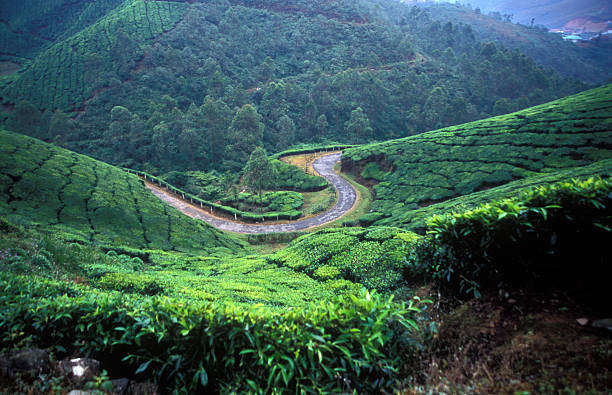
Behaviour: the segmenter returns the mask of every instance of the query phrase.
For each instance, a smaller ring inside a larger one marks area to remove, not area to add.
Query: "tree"
[[[258,146],[262,144],[264,126],[261,121],[261,117],[253,105],[246,104],[236,112],[228,132],[229,141],[228,152],[234,161],[244,163],[244,158]]]
[[[262,211],[262,192],[264,187],[273,183],[276,177],[276,169],[269,160],[266,151],[261,147],[257,147],[251,154],[249,159],[243,170],[243,183],[259,195],[260,209],[260,214]]]
[[[119,151],[123,152],[127,148],[130,135],[130,125],[132,118],[132,113],[126,108],[122,106],[114,106],[111,110],[110,115],[111,121],[105,136],[107,141],[115,151]]]
[[[60,110],[56,110],[53,114],[50,120],[49,131],[49,135],[53,137],[56,141],[65,141],[73,139],[78,139],[77,130],[75,122],[66,114]]]
[[[276,146],[281,150],[285,149],[290,145],[294,143],[295,139],[296,129],[295,125],[292,119],[288,115],[283,115],[277,122],[275,126],[277,133],[277,142]]]
[[[352,142],[361,142],[366,140],[372,136],[373,129],[370,125],[370,121],[365,113],[361,108],[362,107],[358,107],[351,112],[350,119],[345,124],[345,132]]]
[[[18,103],[6,122],[6,128],[15,132],[23,133],[30,136],[39,137],[39,127],[41,120],[41,114],[35,106],[27,101],[25,100]]]
[[[327,134],[328,129],[329,125],[325,114],[321,114],[317,119],[315,126],[315,130],[316,136],[317,138],[321,138]]]
[[[232,118],[232,110],[221,100],[214,100],[208,95],[200,108],[200,112],[203,119],[203,126],[205,130],[204,138],[208,152],[207,156],[209,163],[215,164],[221,161],[224,151],[227,131],[230,125]]]

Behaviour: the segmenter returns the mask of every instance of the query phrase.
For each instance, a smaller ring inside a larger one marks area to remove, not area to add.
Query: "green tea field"
[[[62,233],[67,238],[75,241],[141,249],[154,249],[203,252],[228,254],[244,249],[243,243],[207,225],[184,216],[178,211],[165,205],[151,194],[137,177],[115,167],[25,136],[0,130],[0,177],[2,189],[0,193],[0,214],[12,223],[38,227]]]
[[[612,158],[612,85],[607,85],[577,95],[514,113],[425,133],[421,135],[348,149],[341,160],[344,171],[352,171],[371,183],[376,196],[370,213],[362,217],[362,223],[408,227],[418,227],[412,220],[447,208],[458,207],[470,199],[474,204],[484,199],[506,197],[512,190],[539,182],[554,181],[562,178],[610,173],[610,161],[597,162]],[[474,199],[467,197],[474,193],[479,193]],[[586,171],[579,169],[592,164]]]

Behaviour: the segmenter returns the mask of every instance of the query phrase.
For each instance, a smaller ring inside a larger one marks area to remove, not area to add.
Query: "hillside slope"
[[[491,197],[494,192],[493,188],[513,181],[588,165],[601,160],[612,158],[612,85],[607,85],[580,94],[515,113],[429,132],[416,136],[353,148],[346,150],[342,160],[343,170],[356,173],[376,184],[373,188],[376,194],[371,213],[366,220],[381,225],[409,226],[411,219],[410,211],[429,206],[487,189]],[[594,173],[604,173],[610,170],[609,160],[592,169]],[[519,187],[524,183],[518,182],[514,186]],[[589,175],[584,170],[581,175]]]
[[[9,73],[0,79],[0,93],[7,129],[58,142],[68,148],[113,163],[157,173],[170,170],[238,170],[256,145],[264,145],[268,151],[282,150],[298,142],[330,140],[357,143],[409,136],[419,132],[517,110],[580,91],[586,86],[542,69],[520,52],[486,44],[466,24],[442,23],[428,11],[393,2],[375,0],[330,2],[322,0],[195,1],[191,2],[127,0],[112,9],[90,8],[95,17],[80,18],[76,28],[68,28],[63,22],[52,28],[62,34],[40,36],[57,38],[36,47],[41,49],[20,71]],[[29,50],[9,32],[0,51],[10,53]],[[22,12],[13,12],[8,24],[34,25]],[[58,12],[52,7],[46,16]]]
[[[552,33],[537,27],[531,27],[506,20],[501,16],[495,17],[477,12],[457,4],[441,3],[422,5],[431,12],[435,17],[443,22],[462,23],[470,25],[478,38],[484,41],[491,41],[509,48],[517,49],[535,60],[537,64],[553,69],[562,75],[594,83],[602,83],[612,78],[612,40],[605,40],[591,41],[587,44],[579,46],[562,39],[561,35]]]
[[[0,215],[13,223],[39,227],[59,233],[69,239],[117,247],[123,246],[141,249],[157,249],[207,253],[227,253],[243,250],[242,244],[225,234],[207,225],[184,216],[177,210],[167,206],[149,192],[137,177],[112,166],[29,137],[0,130]]]
[[[500,1],[482,0],[475,0],[470,2],[475,7],[480,7],[483,11],[492,12],[496,11],[514,15],[518,22],[525,24],[530,24],[533,17],[535,23],[545,25],[551,28],[556,28],[564,26],[567,22],[573,19],[583,17],[589,17],[602,20],[608,20],[612,15],[612,5],[610,2],[598,0],[556,0],[541,2],[536,2],[529,0],[504,0]]]

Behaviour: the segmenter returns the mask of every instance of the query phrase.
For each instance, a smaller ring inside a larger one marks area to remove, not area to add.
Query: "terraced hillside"
[[[566,176],[589,175],[590,170],[594,173],[610,172],[610,161],[605,161],[586,169],[580,168],[612,157],[612,85],[607,85],[563,99],[515,113],[433,131],[416,136],[353,148],[345,151],[342,161],[343,170],[356,173],[373,183],[376,196],[371,213],[362,218],[367,223],[409,226],[415,217],[413,209],[425,215],[454,206],[455,198],[486,190],[488,199],[508,195],[510,191],[537,181],[546,181],[545,174],[551,175],[550,180],[554,181]],[[495,188],[507,184],[503,189]]]
[[[68,238],[100,244],[146,249],[154,249],[207,252],[212,253],[233,252],[242,248],[240,243],[212,227],[186,217],[176,210],[165,205],[151,194],[137,177],[112,166],[22,135],[0,130],[0,214],[12,223],[38,226],[64,233]]]
[[[82,102],[96,89],[100,89],[109,84],[109,78],[118,76],[132,67],[142,54],[139,45],[172,28],[184,16],[186,4],[174,2],[153,2],[138,0],[140,1],[126,2],[99,21],[49,47],[34,60],[32,64],[8,89],[4,94],[10,97],[24,97],[40,108],[79,108]],[[87,70],[97,70],[94,74]],[[99,15],[102,10],[97,10]]]

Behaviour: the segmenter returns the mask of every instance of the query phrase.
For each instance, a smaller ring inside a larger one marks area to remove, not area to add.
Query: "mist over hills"
[[[510,14],[514,15],[514,20],[522,24],[529,25],[533,19],[535,24],[545,25],[549,28],[561,28],[571,21],[578,18],[587,18],[598,22],[601,21],[606,22],[612,19],[612,2],[608,1],[594,0],[541,0],[537,1],[521,0],[471,0],[464,3],[469,3],[474,7],[478,7],[484,12],[499,12],[503,14]]]

